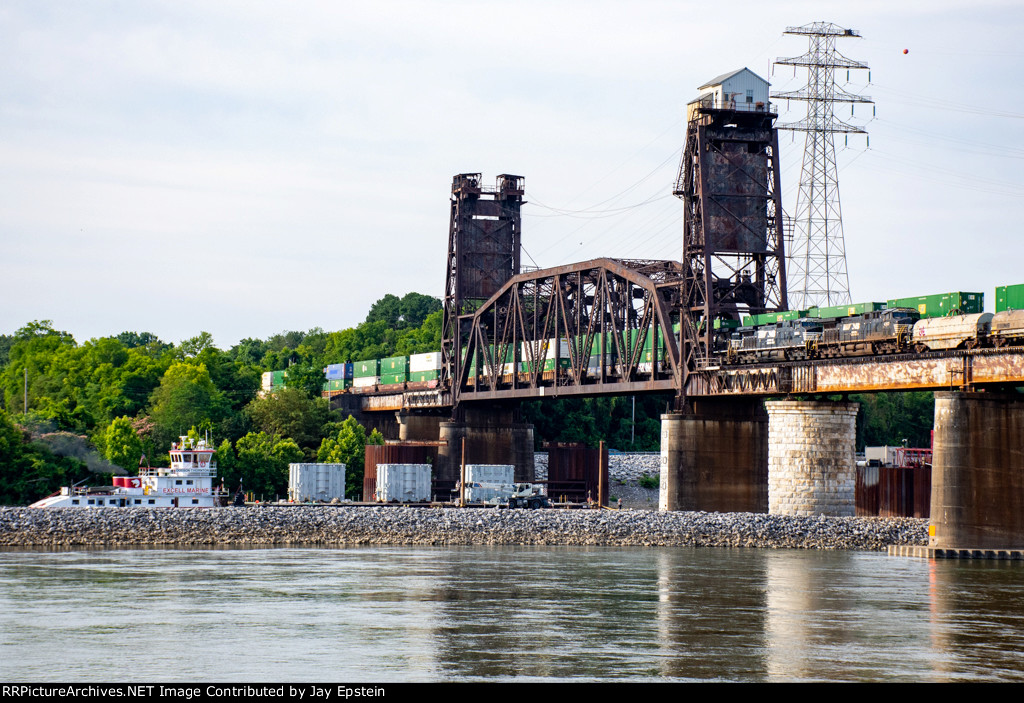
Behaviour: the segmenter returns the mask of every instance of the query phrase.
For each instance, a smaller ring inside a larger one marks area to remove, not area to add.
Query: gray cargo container
[[[289,500],[296,502],[309,502],[313,501],[328,502],[336,498],[341,501],[345,496],[345,464],[311,463],[291,463],[289,467]]]
[[[376,500],[382,502],[429,502],[431,498],[431,464],[391,464],[377,464]]]

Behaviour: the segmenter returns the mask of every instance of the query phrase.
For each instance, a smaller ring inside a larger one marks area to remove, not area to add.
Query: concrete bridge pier
[[[398,440],[403,441],[437,441],[440,435],[440,426],[443,419],[442,416],[402,411],[397,411],[395,415],[398,423]]]
[[[765,402],[769,418],[768,464],[768,501],[770,514],[801,516],[815,515],[854,516],[856,472],[855,459],[855,422],[859,404],[847,402],[791,400]]]
[[[768,419],[761,400],[745,398],[701,398],[689,401],[687,412],[662,414],[660,495],[658,508],[663,511],[694,510],[721,512],[766,512],[768,508]]]
[[[1024,399],[1018,394],[959,392],[936,392],[933,451],[930,546],[937,548],[1024,549]]]
[[[466,440],[466,463],[477,464],[511,464],[515,466],[515,481],[533,482],[534,478],[534,444],[533,425],[519,422],[513,409],[497,407],[473,407],[463,408],[463,419],[456,421],[443,421],[439,423],[439,439],[447,442],[439,447],[436,468],[436,479],[446,481],[457,481],[460,476],[462,457],[462,439]]]

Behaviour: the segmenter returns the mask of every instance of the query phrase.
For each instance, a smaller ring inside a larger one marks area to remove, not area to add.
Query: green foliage
[[[223,442],[217,453],[220,474],[227,486],[237,486],[240,480],[245,490],[269,500],[287,495],[288,464],[303,461],[303,452],[292,439],[262,432],[250,433],[238,440],[232,454]]]
[[[526,402],[522,406],[523,420],[534,424],[534,433],[538,446],[548,442],[573,442],[595,447],[603,440],[610,447],[626,451],[657,451],[660,447],[660,414],[664,412],[670,396],[659,394],[635,397],[635,421],[632,396],[590,398],[550,399]]]
[[[301,447],[308,450],[307,454],[311,459],[325,434],[325,427],[334,417],[327,400],[319,397],[312,397],[301,390],[294,388],[286,388],[272,395],[254,400],[246,407],[246,412],[257,429],[263,432],[292,438]]]
[[[175,439],[194,425],[198,426],[205,420],[219,421],[224,411],[224,401],[222,395],[213,383],[205,363],[175,362],[168,369],[161,379],[159,387],[153,392],[150,416],[155,424],[153,437],[157,447],[162,451]]]
[[[660,486],[660,475],[654,475],[652,476],[644,472],[638,479],[638,485],[643,488],[652,489],[658,489]]]
[[[91,475],[83,463],[73,458],[57,456],[45,446],[31,441],[28,433],[16,426],[6,412],[0,409],[0,505],[25,505],[52,494],[62,486],[82,480]]]
[[[136,473],[142,456],[145,452],[143,443],[133,426],[131,418],[123,416],[113,420],[104,434],[104,448],[106,458],[113,464],[127,470],[132,474]]]
[[[851,395],[850,400],[861,404],[857,419],[857,446],[860,451],[866,446],[899,446],[905,438],[909,447],[929,447],[931,440],[930,434],[934,424],[934,394],[930,392],[908,392],[904,393],[886,393]]]
[[[346,467],[346,497],[356,499],[362,495],[364,471],[365,447],[368,441],[365,429],[350,414],[334,434],[322,440],[317,456],[317,463],[344,463]],[[378,431],[371,434],[372,444],[383,444],[383,438]]]

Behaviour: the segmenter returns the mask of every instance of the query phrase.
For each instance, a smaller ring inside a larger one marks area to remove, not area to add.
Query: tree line
[[[208,332],[172,345],[150,333],[129,331],[80,343],[47,320],[30,322],[11,334],[0,334],[0,504],[27,504],[74,482],[102,485],[112,473],[136,473],[140,464],[165,465],[170,443],[185,433],[216,439],[219,475],[231,491],[239,486],[267,499],[286,495],[288,462],[345,462],[349,496],[361,494],[364,446],[384,441],[378,432],[369,433],[353,419],[339,416],[320,395],[324,368],[327,364],[437,351],[441,348],[442,303],[435,297],[410,293],[400,298],[389,293],[372,305],[363,323],[342,331],[286,331],[263,340],[248,337],[226,351],[217,348]],[[656,395],[538,400],[522,403],[521,419],[534,425],[538,449],[546,442],[574,442],[596,447],[599,441],[622,451],[658,451],[660,444],[660,415],[669,409],[672,395]],[[878,444],[928,446],[934,405],[932,393],[904,393],[853,397],[862,404],[858,422],[858,446]],[[262,373],[287,368],[286,389],[271,395],[260,395]]]

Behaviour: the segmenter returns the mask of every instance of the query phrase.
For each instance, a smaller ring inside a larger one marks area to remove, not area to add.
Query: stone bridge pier
[[[1020,394],[984,393],[947,391],[936,392],[933,451],[930,546],[937,548],[970,549],[1024,549],[1024,398]]]
[[[766,512],[768,508],[767,476],[768,464],[768,419],[760,399],[736,398],[700,398],[691,401],[687,412],[662,414],[660,510],[693,510],[723,512]]]
[[[463,440],[465,438],[466,464],[511,464],[515,466],[515,481],[530,482],[534,481],[534,444],[533,425],[517,421],[515,410],[507,407],[473,405],[464,407],[461,420],[439,422],[439,439],[446,443],[439,447],[435,474],[438,480],[457,481],[460,476]]]
[[[807,400],[781,400],[765,402],[769,418],[768,477],[768,512],[772,514],[798,516],[822,515],[839,516],[854,516],[856,475],[855,456],[855,422],[859,403]]]

